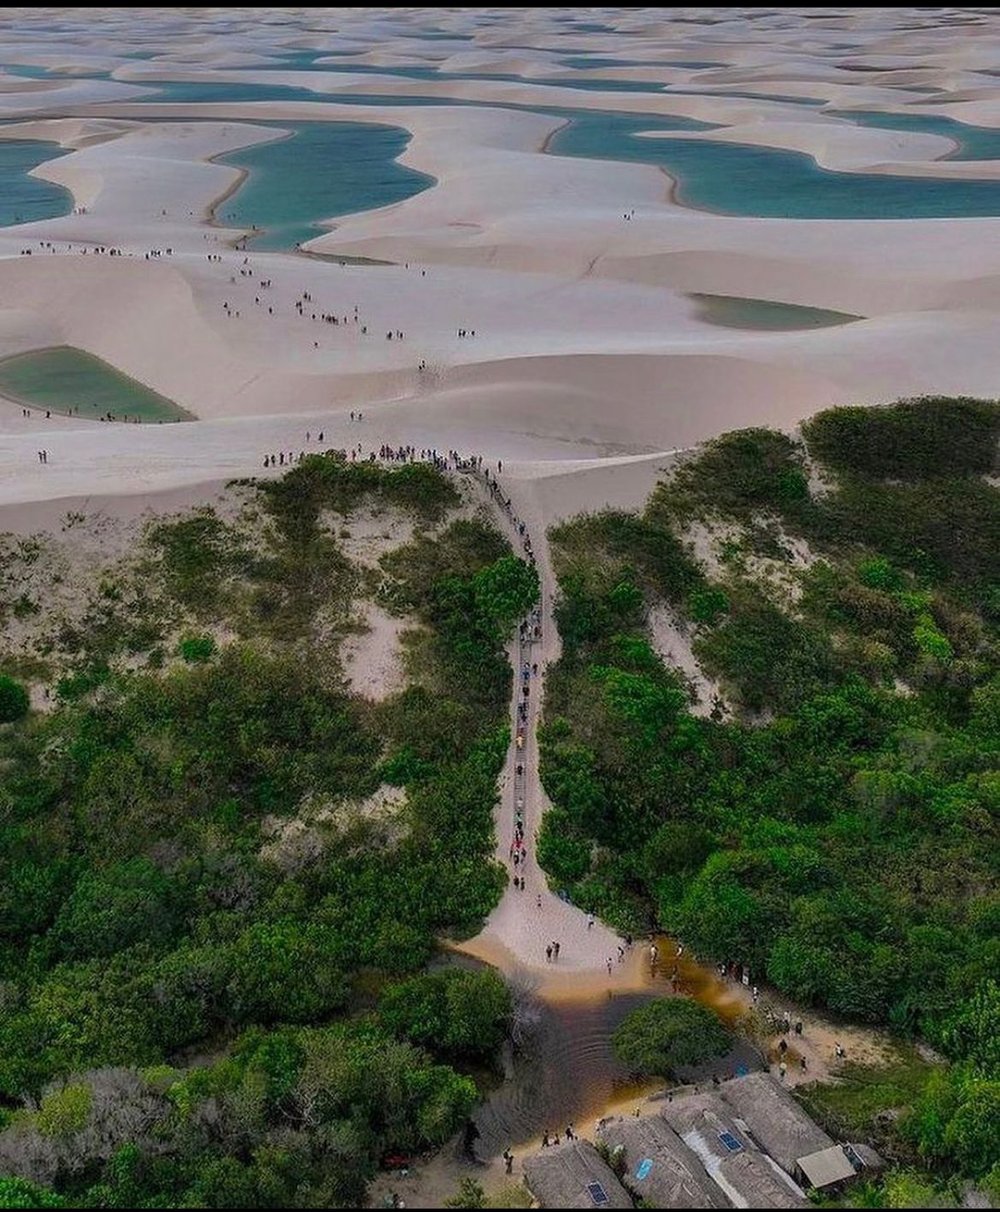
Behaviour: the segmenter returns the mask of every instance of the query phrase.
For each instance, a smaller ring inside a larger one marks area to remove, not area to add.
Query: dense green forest
[[[503,649],[509,631],[537,597],[537,578],[488,523],[455,513],[461,498],[447,477],[420,464],[388,469],[311,455],[278,481],[236,486],[248,503],[236,521],[206,507],[151,523],[128,570],[101,573],[83,610],[43,631],[44,644],[0,659],[0,951],[0,1176],[0,1206],[306,1207],[357,1203],[384,1153],[439,1145],[462,1126],[478,1096],[469,1068],[491,1060],[505,1031],[511,1003],[504,983],[490,972],[425,971],[437,937],[475,932],[498,896],[505,877],[492,858],[496,777],[508,743],[506,712],[512,675]],[[365,595],[410,619],[406,687],[380,703],[353,694],[336,657],[352,602]],[[354,509],[375,506],[414,535],[371,568],[350,560],[340,541]],[[0,607],[5,622],[46,608],[11,592]],[[307,844],[281,849],[281,825],[299,817]],[[49,710],[29,712],[23,682],[49,689]],[[374,794],[388,785],[401,790],[388,806]],[[22,541],[16,552],[30,564],[39,549]]]
[[[554,885],[623,930],[666,929],[707,959],[741,962],[793,999],[928,1041],[954,1063],[911,1096],[897,1135],[921,1163],[1000,1186],[1000,986],[996,982],[1000,948],[1000,495],[996,483],[1000,404],[962,399],[920,399],[882,408],[830,410],[804,424],[801,440],[760,428],[727,434],[690,455],[657,487],[641,514],[601,513],[560,525],[551,536],[561,592],[557,615],[564,646],[562,660],[549,674],[542,744],[543,780],[555,806],[544,822],[538,853]],[[690,687],[654,650],[657,621],[665,618],[717,689],[703,711],[693,713]]]

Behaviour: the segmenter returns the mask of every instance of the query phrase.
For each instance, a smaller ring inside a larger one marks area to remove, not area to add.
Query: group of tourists
[[[527,850],[525,844],[525,823],[526,769],[523,754],[528,725],[530,686],[532,678],[538,675],[538,663],[534,660],[531,645],[541,638],[541,610],[536,606],[528,618],[520,623],[517,645],[520,691],[517,697],[515,728],[515,749],[512,859],[513,865],[513,883],[516,890],[524,891],[526,886]],[[551,943],[547,949],[547,962],[558,957],[559,943]],[[482,462],[474,460],[475,466],[471,470],[479,471]],[[540,902],[540,892],[535,899]]]
[[[545,1148],[558,1146],[561,1142],[558,1134],[552,1134],[547,1130],[543,1132],[542,1141],[542,1147]],[[572,1141],[578,1139],[571,1122],[566,1128],[564,1135],[566,1141]]]

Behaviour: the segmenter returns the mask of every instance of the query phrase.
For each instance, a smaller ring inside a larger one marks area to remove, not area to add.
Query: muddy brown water
[[[764,1061],[755,1045],[734,1029],[745,1008],[731,988],[711,970],[684,954],[676,958],[676,942],[667,938],[658,938],[659,958],[655,967],[648,962],[649,942],[636,944],[628,989],[611,989],[598,973],[574,990],[547,990],[543,984],[531,990],[515,973],[504,973],[514,992],[516,1006],[512,1039],[501,1058],[502,1072],[471,1118],[475,1128],[466,1139],[470,1160],[487,1161],[506,1149],[538,1140],[544,1131],[562,1136],[568,1123],[578,1127],[613,1112],[628,1113],[647,1097],[666,1088],[663,1080],[637,1080],[615,1057],[610,1037],[628,1013],[645,1003],[666,996],[688,996],[714,1011],[734,1033],[734,1048],[722,1058],[678,1073],[682,1082],[700,1081],[763,1068]],[[466,956],[451,955],[446,962],[477,965]]]

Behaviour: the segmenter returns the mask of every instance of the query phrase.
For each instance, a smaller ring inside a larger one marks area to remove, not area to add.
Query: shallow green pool
[[[0,392],[26,407],[85,418],[147,423],[171,422],[194,419],[192,415],[175,403],[115,369],[99,358],[76,348],[62,346],[23,353],[0,361]]]
[[[786,331],[824,327],[845,324],[864,318],[856,315],[756,298],[692,293],[688,296],[699,305],[699,318],[719,326],[765,331]]]

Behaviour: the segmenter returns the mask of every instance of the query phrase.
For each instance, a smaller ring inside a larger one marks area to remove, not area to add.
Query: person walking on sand
[[[607,957],[606,964],[608,975],[611,976],[613,968],[613,961],[611,957]]]
[[[547,962],[551,962],[552,958],[552,945],[550,944],[546,946],[546,958]]]
[[[559,957],[560,949],[560,943],[557,941],[553,941],[553,949],[554,959],[557,961]]]
[[[650,947],[650,958],[651,966],[655,966],[658,956],[658,948],[655,942]]]
[[[588,930],[592,929],[594,925],[595,919],[593,914],[588,914],[587,926]]]

